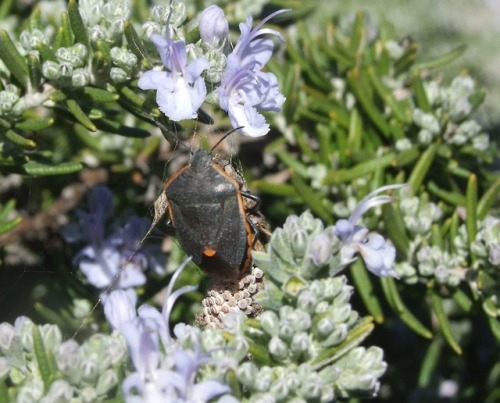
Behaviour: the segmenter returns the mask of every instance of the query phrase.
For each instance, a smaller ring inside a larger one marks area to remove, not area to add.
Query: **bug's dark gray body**
[[[168,203],[168,211],[179,242],[186,254],[191,255],[195,263],[213,276],[232,278],[237,277],[251,265],[250,249],[252,245],[253,233],[247,221],[246,213],[238,182],[225,173],[221,167],[213,161],[209,153],[204,150],[198,150],[192,158],[190,164],[178,171],[165,185],[165,192]]]

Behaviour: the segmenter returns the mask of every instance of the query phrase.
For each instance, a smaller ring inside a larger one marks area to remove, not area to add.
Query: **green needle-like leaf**
[[[411,123],[412,119],[412,112],[409,107],[405,107],[396,100],[391,90],[384,85],[381,80],[378,76],[376,71],[374,67],[370,66],[368,69],[368,75],[375,90],[379,96],[391,109],[395,117],[404,123]]]
[[[495,181],[483,195],[479,201],[477,205],[477,216],[479,220],[483,220],[488,214],[491,208],[497,199],[497,197],[500,193],[500,178]]]
[[[62,12],[61,15],[61,25],[60,29],[61,29],[62,42],[61,46],[66,47],[71,47],[73,44],[73,35],[70,23],[69,17],[67,13],[68,12]]]
[[[493,335],[494,335],[498,342],[500,342],[500,320],[497,318],[493,318],[495,317],[488,316],[489,325]]]
[[[347,73],[348,80],[356,97],[359,101],[364,110],[370,118],[373,123],[385,137],[389,137],[391,130],[383,115],[366,95],[366,86],[362,85],[363,78],[361,70],[358,68],[354,68]]]
[[[404,53],[394,64],[394,71],[395,77],[402,73],[408,70],[415,60],[418,49],[418,45],[415,43],[411,43],[407,48]]]
[[[8,232],[15,228],[15,227],[21,223],[22,219],[21,217],[16,217],[14,218],[6,221],[0,220],[0,234],[3,234]]]
[[[29,74],[29,81],[31,85],[31,88],[37,90],[40,85],[42,77],[40,62],[38,57],[32,54],[28,54],[26,57],[28,66]]]
[[[383,169],[392,165],[395,156],[392,152],[381,157],[375,158],[359,164],[349,169],[342,169],[329,171],[324,181],[324,184],[329,185],[346,182],[349,182],[353,180],[372,173],[379,169]]]
[[[37,146],[36,142],[31,139],[28,139],[20,135],[14,131],[12,130],[7,130],[5,134],[6,138],[12,142],[24,148],[29,149],[33,149]]]
[[[426,151],[422,154],[419,160],[413,169],[408,180],[408,184],[410,185],[412,190],[414,194],[417,194],[419,189],[433,162],[440,144],[438,143],[434,143],[428,147]]]
[[[54,122],[54,118],[42,118],[38,119],[28,119],[15,124],[16,129],[27,131],[32,131],[36,132],[39,131],[44,130],[52,126]]]
[[[89,55],[91,50],[90,47],[87,29],[80,14],[77,1],[75,0],[69,0],[68,5],[68,11],[69,21],[71,25],[72,30],[75,37],[75,41],[82,44],[86,46],[89,51]]]
[[[416,99],[418,108],[427,113],[431,112],[432,110],[421,78],[418,71],[413,74],[412,88],[415,94]]]
[[[406,232],[406,229],[402,215],[399,208],[395,207],[392,203],[388,203],[383,205],[382,209],[384,217],[385,229],[391,240],[394,244],[398,250],[404,254],[404,256],[407,256],[410,243],[410,241]]]
[[[305,183],[301,176],[294,172],[291,172],[291,178],[292,184],[295,188],[297,192],[301,196],[303,200],[310,209],[319,217],[324,221],[329,224],[331,224],[333,219],[332,215],[325,207],[323,203],[324,199]]]
[[[331,348],[327,349],[320,354],[312,361],[313,369],[319,369],[330,364],[352,349],[360,344],[370,335],[374,328],[373,318],[368,316],[361,319],[350,331],[346,339],[340,344]]]
[[[256,180],[251,182],[251,186],[258,189],[262,192],[281,197],[294,197],[298,196],[297,192],[293,186],[286,184],[278,184],[269,182],[262,180]]]
[[[136,55],[138,59],[146,69],[150,69],[152,66],[148,59],[148,54],[143,42],[139,37],[135,29],[130,21],[125,22],[124,30],[125,34],[130,50]]]
[[[0,403],[9,403],[10,399],[7,386],[4,380],[0,380]]]
[[[422,337],[430,339],[432,338],[432,332],[419,321],[408,309],[402,300],[393,278],[385,277],[387,278],[381,278],[381,285],[387,300],[390,306],[403,321],[413,330]]]
[[[60,175],[72,173],[80,171],[83,169],[83,165],[78,162],[70,162],[53,165],[39,163],[31,161],[23,165],[23,169],[27,174],[37,176]]]
[[[466,198],[464,195],[457,192],[451,192],[445,190],[433,181],[428,181],[427,186],[429,192],[437,196],[444,201],[452,205],[460,206],[464,206],[466,203]]]
[[[26,86],[28,78],[28,66],[25,58],[21,55],[12,41],[8,33],[4,30],[0,30],[0,57],[9,71],[21,85]]]
[[[458,58],[466,51],[467,47],[466,45],[461,45],[449,52],[431,60],[425,62],[417,63],[412,66],[412,70],[415,71],[434,69],[444,66],[452,62]]]
[[[421,388],[427,388],[432,380],[435,370],[439,362],[440,354],[442,346],[442,342],[439,338],[435,338],[431,343],[428,348],[423,361],[420,371],[418,379],[418,386]]]
[[[467,186],[466,197],[466,227],[467,231],[469,248],[470,248],[472,243],[475,239],[477,234],[477,206],[478,202],[477,187],[477,175],[471,175],[468,182]]]
[[[118,122],[107,119],[102,119],[96,122],[96,124],[99,129],[110,133],[114,133],[119,134],[126,137],[139,138],[145,138],[150,136],[151,134],[150,132],[145,130],[133,127],[123,125]]]
[[[459,288],[455,288],[453,292],[452,296],[454,300],[464,311],[465,312],[469,314],[472,312],[473,305],[473,301],[471,299],[464,291]]]
[[[429,291],[431,299],[432,308],[438,320],[440,330],[444,338],[455,352],[460,355],[462,354],[462,350],[460,346],[456,340],[452,332],[448,318],[445,313],[443,307],[441,298],[434,289],[430,289]]]
[[[87,86],[83,89],[83,93],[91,99],[92,101],[102,103],[116,102],[119,98],[119,94],[99,88]]]
[[[359,150],[361,146],[363,129],[363,122],[359,113],[357,109],[354,108],[351,112],[350,117],[349,131],[348,138],[348,144],[350,149],[355,150]]]
[[[46,354],[44,345],[39,329],[37,325],[33,325],[33,332],[32,330],[33,338],[33,344],[34,352],[36,359],[39,371],[44,384],[44,390],[46,391],[49,389],[51,377],[50,366]]]
[[[66,102],[68,109],[78,122],[80,123],[90,131],[95,132],[97,129],[95,125],[89,118],[81,108],[78,102],[74,99],[68,99]]]
[[[279,151],[277,154],[281,161],[288,167],[296,172],[296,173],[305,178],[308,177],[308,173],[307,168],[304,164],[289,153],[285,151]]]
[[[368,272],[359,258],[352,266],[350,272],[357,290],[367,310],[377,323],[383,323],[384,319],[382,308],[378,299]]]

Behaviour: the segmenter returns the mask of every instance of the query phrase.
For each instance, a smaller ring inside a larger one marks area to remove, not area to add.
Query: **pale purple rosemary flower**
[[[275,35],[284,43],[284,38],[278,31],[262,27],[269,19],[289,10],[280,10],[263,19],[256,27],[252,29],[252,18],[248,17],[247,22],[240,24],[241,36],[232,53],[228,54],[226,71],[223,76],[218,91],[220,108],[228,112],[233,128],[241,127],[240,132],[245,135],[253,137],[263,136],[269,132],[269,125],[258,111],[280,111],[285,98],[280,92],[276,76],[271,73],[267,73],[260,71],[270,59],[274,48],[274,43],[272,39],[263,35]]]
[[[166,38],[154,33],[150,38],[157,48],[161,61],[168,71],[157,71],[151,70],[144,73],[138,81],[138,87],[144,90],[152,89],[157,91],[157,102],[160,109],[168,118],[174,121],[196,118],[198,110],[204,101],[207,93],[204,80],[201,76],[202,72],[209,68],[209,63],[205,58],[200,57],[188,63],[186,47],[186,43],[180,40],[174,41],[170,37],[168,28]],[[166,24],[169,25],[170,15]]]
[[[164,256],[157,245],[142,246],[140,242],[150,226],[148,222],[136,216],[129,217],[123,226],[118,226],[110,236],[105,237],[105,226],[106,220],[113,212],[113,195],[106,186],[99,186],[90,190],[88,198],[89,211],[76,210],[79,222],[68,225],[61,233],[67,242],[86,242],[87,244],[73,259],[73,264],[78,265],[90,284],[99,289],[103,290],[110,286],[116,289],[128,289],[145,284],[146,278],[144,271],[148,268],[152,268],[157,274],[164,274]]]
[[[216,397],[230,392],[230,387],[216,380],[208,380],[196,383],[196,375],[200,366],[212,360],[209,355],[201,353],[201,347],[195,344],[192,351],[184,349],[175,343],[170,334],[169,326],[171,309],[180,295],[195,290],[197,286],[185,286],[173,292],[174,284],[182,271],[191,259],[186,259],[173,275],[167,288],[165,300],[161,314],[155,307],[147,305],[141,306],[135,315],[135,309],[131,310],[132,302],[121,290],[114,291],[106,301],[104,309],[107,318],[113,327],[121,332],[126,340],[135,372],[127,376],[123,383],[122,388],[127,402],[145,402],[186,401],[207,402]],[[162,352],[171,356],[172,360],[165,360]],[[173,367],[168,369],[165,362],[173,362]],[[163,345],[161,349],[160,345],[160,339]]]
[[[219,48],[224,46],[228,39],[229,25],[222,9],[216,5],[211,5],[202,12],[200,17],[199,28],[200,36],[204,44],[212,48]]]
[[[374,233],[370,233],[368,229],[360,225],[356,224],[364,213],[371,208],[383,204],[393,201],[393,197],[386,195],[374,196],[387,190],[398,189],[407,185],[397,185],[390,185],[379,188],[367,195],[356,207],[348,220],[344,219],[339,219],[335,225],[335,233],[342,243],[340,254],[341,265],[345,266],[355,260],[355,256],[358,252],[364,261],[367,269],[377,276],[384,277],[390,276],[395,278],[399,278],[398,274],[392,267],[395,260],[396,250],[390,241],[384,239],[381,235]]]

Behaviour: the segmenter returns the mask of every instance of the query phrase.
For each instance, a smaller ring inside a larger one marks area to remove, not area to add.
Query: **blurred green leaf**
[[[425,388],[429,387],[434,374],[438,365],[441,354],[442,343],[440,339],[435,338],[430,344],[426,351],[425,356],[420,369],[418,380],[418,386],[421,388]]]
[[[467,47],[466,45],[461,45],[449,52],[439,56],[433,59],[424,62],[416,63],[412,66],[412,71],[420,71],[428,69],[434,69],[442,67],[454,61],[462,55],[466,51]]]
[[[90,131],[95,132],[97,128],[93,122],[89,118],[82,109],[79,104],[75,99],[69,99],[65,102],[68,109],[77,121]]]
[[[429,146],[421,156],[419,160],[413,169],[409,177],[408,182],[414,194],[417,194],[419,189],[425,178],[433,162],[439,147],[440,143],[434,143]]]
[[[360,259],[357,259],[351,267],[350,272],[357,290],[367,310],[374,318],[375,322],[379,323],[383,323],[384,319],[384,315],[379,301],[367,270]]]
[[[438,320],[440,330],[444,338],[456,354],[462,355],[462,350],[460,346],[454,336],[452,332],[448,318],[445,313],[443,307],[441,298],[434,289],[430,288],[429,291],[433,310]]]
[[[58,164],[50,165],[32,161],[23,165],[24,170],[27,174],[37,176],[58,175],[62,175],[77,172],[83,169],[82,163],[76,162],[69,162]]]
[[[468,244],[470,249],[472,243],[475,239],[477,234],[477,206],[478,202],[477,187],[477,179],[476,175],[471,175],[468,182],[467,186],[466,197],[466,223]]]
[[[479,220],[482,220],[488,215],[489,211],[497,199],[497,197],[500,193],[500,178],[498,178],[486,191],[481,198],[477,204],[477,215]]]
[[[31,139],[26,138],[20,135],[16,132],[12,130],[8,129],[5,134],[5,137],[13,143],[27,149],[33,149],[37,146],[36,142]]]
[[[71,25],[72,30],[75,37],[75,41],[82,44],[87,47],[90,56],[91,50],[89,40],[87,32],[86,27],[83,21],[80,13],[78,4],[76,0],[68,0],[68,11],[69,21]]]
[[[2,60],[9,71],[22,86],[26,86],[28,81],[28,66],[25,58],[21,55],[12,41],[7,31],[4,30],[0,30],[0,59]]]

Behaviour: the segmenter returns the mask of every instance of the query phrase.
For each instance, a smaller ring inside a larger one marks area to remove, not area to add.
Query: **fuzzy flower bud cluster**
[[[329,277],[337,273],[353,260],[353,254],[345,261],[341,250],[355,248],[358,243],[371,252],[362,255],[369,268],[381,275],[391,275],[392,261],[383,262],[386,253],[377,248],[371,249],[370,240],[356,240],[334,227],[324,228],[323,224],[307,212],[298,217],[289,217],[283,228],[274,231],[267,252],[254,252],[255,264],[266,272],[268,279],[264,288],[255,298],[266,310],[258,319],[260,331],[252,329],[261,344],[265,340],[270,358],[281,365],[276,367],[265,366],[259,367],[252,362],[241,365],[238,372],[239,380],[252,391],[252,398],[281,400],[283,396],[328,401],[349,396],[367,397],[375,394],[379,387],[379,380],[386,368],[382,350],[375,347],[367,349],[358,346],[371,331],[370,321],[360,318],[348,303],[353,291],[343,276]],[[371,194],[358,207],[353,214],[354,222],[368,208],[387,200]],[[336,355],[347,343],[350,347],[347,354]],[[388,269],[373,268],[380,264]]]
[[[79,7],[80,13],[84,22],[88,27],[89,37],[93,43],[101,40],[112,43],[118,39],[123,34],[125,22],[130,18],[132,2],[129,0],[112,0],[104,2],[101,0],[84,0],[79,2]]]
[[[37,326],[27,317],[19,317],[13,325],[6,323],[0,323],[0,379],[4,382],[17,386],[9,391],[10,401],[26,402],[35,401],[46,403],[60,401],[76,401],[89,402],[103,400],[109,397],[118,384],[119,377],[115,369],[125,364],[126,357],[126,347],[122,338],[115,335],[108,336],[98,333],[81,345],[72,340],[63,341],[60,329],[54,325]]]

